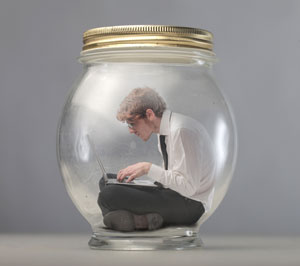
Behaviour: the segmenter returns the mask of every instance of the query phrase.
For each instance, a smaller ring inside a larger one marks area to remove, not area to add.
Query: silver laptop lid
[[[100,158],[97,155],[94,144],[92,140],[88,134],[87,133],[87,138],[90,146],[95,157],[103,173],[104,178],[105,182],[108,182],[108,178],[107,173],[102,163]]]

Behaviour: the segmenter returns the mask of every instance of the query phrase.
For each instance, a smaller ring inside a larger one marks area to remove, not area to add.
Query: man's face
[[[129,128],[129,132],[136,135],[142,139],[142,140],[147,141],[150,137],[153,131],[152,130],[151,124],[147,117],[145,118],[136,118],[127,122]]]

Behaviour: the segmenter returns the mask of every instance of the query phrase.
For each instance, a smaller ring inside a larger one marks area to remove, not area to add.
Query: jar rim
[[[182,47],[187,48],[200,49],[209,51],[213,51],[213,34],[209,31],[197,28],[176,26],[154,25],[123,25],[121,26],[115,26],[95,28],[85,31],[83,35],[83,44],[82,51],[105,48],[139,47]]]
[[[78,58],[79,62],[84,64],[111,63],[135,62],[136,63],[160,63],[158,64],[167,63],[165,64],[179,62],[186,64],[195,63],[202,61],[206,64],[212,65],[218,61],[215,53],[211,51],[199,49],[191,49],[183,47],[118,47],[113,48],[100,48],[82,51],[81,52]]]

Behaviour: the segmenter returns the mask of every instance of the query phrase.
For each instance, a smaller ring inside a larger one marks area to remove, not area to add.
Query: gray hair
[[[132,90],[124,99],[121,103],[117,115],[117,119],[120,121],[131,120],[138,116],[145,117],[147,109],[151,109],[157,117],[162,117],[163,112],[166,110],[166,104],[162,97],[157,93],[154,89],[146,87],[147,88],[137,88]]]

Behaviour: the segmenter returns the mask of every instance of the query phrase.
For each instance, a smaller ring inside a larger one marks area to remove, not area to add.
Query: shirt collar
[[[167,109],[167,110],[164,111],[162,116],[160,125],[159,134],[162,135],[169,135],[170,129],[170,121],[171,111]]]

